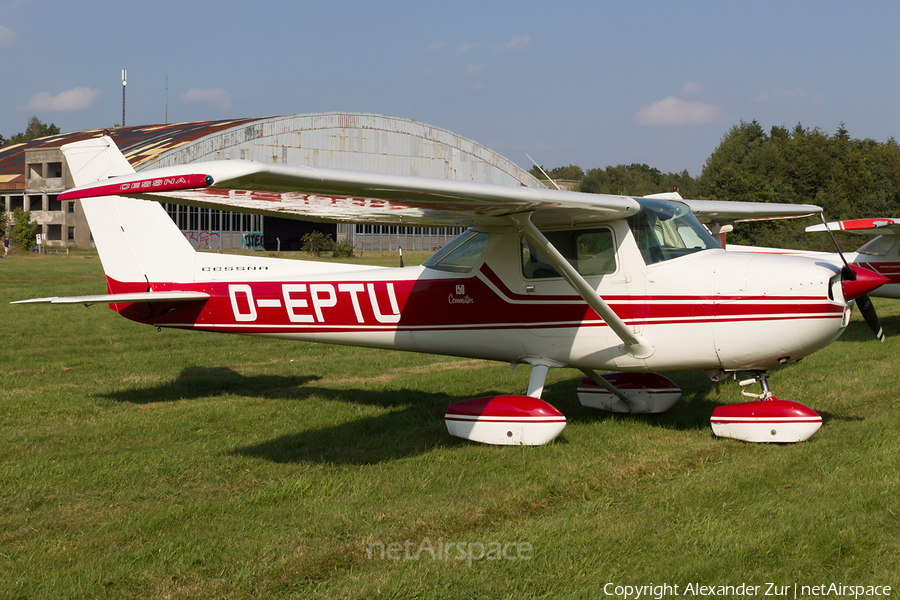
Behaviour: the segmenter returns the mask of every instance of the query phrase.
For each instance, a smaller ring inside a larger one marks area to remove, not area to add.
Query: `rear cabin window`
[[[570,263],[583,276],[596,276],[614,273],[617,269],[614,239],[611,229],[607,228],[594,229],[541,232],[548,240]],[[522,236],[521,241],[522,275],[527,279],[557,278],[561,276],[532,243]]]

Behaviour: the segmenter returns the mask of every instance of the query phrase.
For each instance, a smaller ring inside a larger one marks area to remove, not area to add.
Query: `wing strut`
[[[633,405],[630,399],[625,394],[604,378],[593,369],[582,368],[581,371],[593,381],[619,399],[627,406],[631,409],[633,409]]]
[[[581,275],[538,229],[531,221],[531,213],[509,215],[529,241],[542,251],[544,257],[587,303],[607,324],[616,335],[623,341],[626,352],[636,358],[642,359],[650,357],[655,349],[649,341],[635,334],[631,328],[620,318]]]

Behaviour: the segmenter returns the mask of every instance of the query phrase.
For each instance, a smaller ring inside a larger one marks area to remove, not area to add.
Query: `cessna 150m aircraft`
[[[741,385],[762,384],[755,401],[716,408],[711,420],[715,435],[762,442],[791,442],[806,439],[821,426],[821,416],[803,405],[774,399],[767,385],[769,368],[796,361],[832,343],[849,323],[849,301],[884,283],[884,278],[859,267],[849,270],[803,257],[725,252],[697,217],[712,228],[741,218],[819,213],[815,206],[634,198],[239,161],[205,162],[136,173],[108,136],[62,146],[77,187],[59,196],[62,201],[80,198],[107,275],[107,295],[39,299],[23,302],[106,303],[124,317],[154,326],[265,336],[468,357],[532,365],[527,395],[480,398],[451,404],[444,419],[451,435],[492,444],[541,444],[555,438],[565,426],[565,416],[540,398],[549,368],[572,367],[586,374],[577,392],[583,405],[623,412],[662,412],[679,400],[680,389],[655,371],[701,369],[716,381],[748,373]],[[158,202],[169,202],[323,221],[347,221],[429,226],[468,225],[469,229],[417,267],[372,267],[195,252]]]

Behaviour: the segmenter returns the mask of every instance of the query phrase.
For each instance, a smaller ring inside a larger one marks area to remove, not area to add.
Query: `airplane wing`
[[[723,225],[739,222],[788,218],[799,218],[821,213],[822,209],[816,205],[797,204],[699,200],[683,199],[677,191],[673,191],[643,196],[647,198],[653,198],[675,200],[686,203],[701,223]]]
[[[233,160],[206,162],[142,172],[106,180],[67,191],[58,197],[62,201],[94,196],[115,195],[188,205],[324,222],[368,222],[372,223],[433,226],[464,226],[497,224],[506,215],[536,211],[538,224],[605,221],[628,217],[640,211],[640,203],[629,197],[578,193],[553,190],[437,179]]]
[[[640,211],[640,202],[630,197],[480,183],[235,160],[196,163],[147,171],[106,179],[66,191],[57,198],[62,201],[95,196],[117,195],[178,204],[315,221],[369,223],[421,226],[487,226],[505,222],[509,215],[532,213],[532,222],[537,226],[611,221],[631,216]],[[689,200],[682,200],[704,223],[723,224],[745,219],[802,216],[822,212],[819,207],[808,205]],[[108,162],[115,163],[120,153],[111,140],[104,138]],[[69,156],[68,144],[61,149]]]
[[[822,208],[814,205],[800,204],[724,201],[690,200],[683,200],[702,223],[710,223],[727,224],[738,222],[787,218],[804,217],[822,213]]]
[[[865,218],[851,220],[832,222],[828,222],[828,228],[833,231],[844,231],[859,234],[882,235],[896,235],[900,234],[900,219],[890,218]],[[805,232],[821,232],[826,231],[825,223],[806,227]]]

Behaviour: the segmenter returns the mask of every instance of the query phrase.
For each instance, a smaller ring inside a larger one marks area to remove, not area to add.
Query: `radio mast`
[[[122,127],[125,127],[125,91],[127,70],[123,68],[121,72],[122,82]]]

